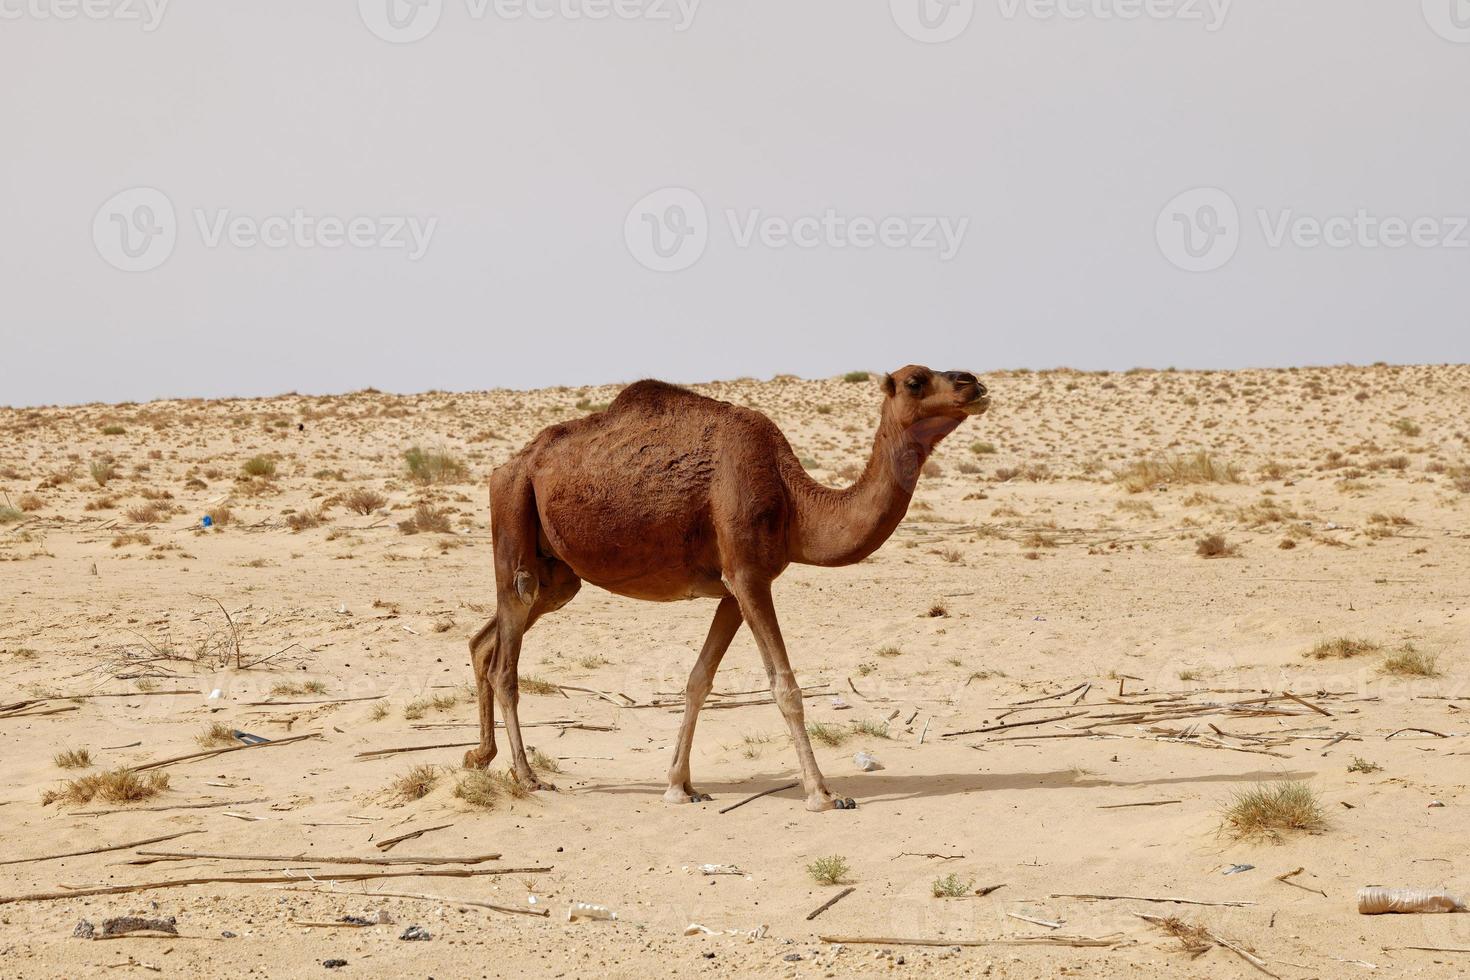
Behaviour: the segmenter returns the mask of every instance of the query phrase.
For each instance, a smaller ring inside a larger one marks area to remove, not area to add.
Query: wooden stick
[[[1282,694],[1287,698],[1327,717],[1333,717],[1330,712],[1295,695],[1288,691],[1283,690]]]
[[[443,749],[468,747],[479,745],[478,741],[451,743],[442,743],[430,745],[399,747],[355,753],[354,758],[363,759],[369,759],[394,754]]]
[[[535,917],[548,917],[551,912],[547,909],[536,909],[505,906],[480,901],[410,893],[368,892],[358,893],[328,892],[311,889],[288,889],[308,894],[326,895],[340,897],[346,893],[365,898],[390,897],[440,902],[445,904],[470,906],[489,909],[505,913],[527,915]]]
[[[1218,902],[1172,897],[1151,897],[1147,896],[1064,893],[1054,893],[1049,897],[1056,898],[1072,898],[1090,900],[1134,900],[1161,903],[1183,904],[1203,906],[1242,907],[1253,906],[1257,904],[1253,902],[1238,902],[1232,901]]]
[[[75,811],[69,815],[74,816],[96,816],[120,813],[158,812],[182,809],[204,809],[231,806],[242,806],[266,801],[265,797],[248,800],[199,803],[137,808],[135,807],[88,811]]]
[[[289,706],[319,704],[335,704],[373,700],[379,700],[388,696],[386,695],[331,699],[288,701],[269,701],[245,702],[242,706]]]
[[[1173,800],[1164,800],[1106,805],[1101,805],[1095,808],[1102,809],[1115,809],[1137,807],[1146,807],[1166,805],[1182,803],[1184,801],[1175,799]]]
[[[13,859],[0,861],[0,865],[7,865],[40,862],[64,858],[102,853],[130,848],[170,840],[191,834],[202,833],[204,830],[191,830],[132,842],[30,858]]]
[[[309,854],[285,855],[269,855],[139,850],[139,856],[178,859],[192,859],[238,861],[266,861],[286,864],[309,861],[319,864],[353,864],[383,866],[415,864],[430,865],[464,864],[469,865],[500,859],[501,854],[497,853],[462,857],[430,857],[420,858],[398,857],[328,857]]]
[[[840,944],[863,944],[976,947],[996,945],[1050,945],[1088,947],[1110,947],[1118,945],[1125,940],[1118,938],[1105,938],[1050,936],[1041,936],[1032,938],[983,940],[834,936],[818,936],[821,942]]]
[[[1070,694],[1091,686],[1089,682],[1083,682],[1070,689],[1058,693],[1032,699],[1015,702],[1012,706],[1019,706],[1035,704],[1040,702],[1062,698]]]
[[[1385,741],[1391,739],[1397,735],[1407,732],[1416,732],[1428,734],[1441,738],[1448,738],[1451,736],[1429,729],[1412,727],[1398,730],[1385,737]]]
[[[246,877],[215,876],[133,884],[87,888],[77,888],[51,893],[39,893],[11,896],[0,896],[0,905],[128,893],[201,884],[228,883],[271,883],[298,882],[312,879],[299,873]],[[337,881],[360,881],[404,877],[473,877],[487,875],[540,873],[552,871],[550,867],[481,869],[452,869],[349,873],[326,876],[324,880]]]
[[[806,916],[806,920],[811,921],[834,905],[839,901],[855,891],[855,886],[849,886],[825,902]]]
[[[1219,945],[1236,953],[1257,969],[1278,980],[1279,976],[1271,971],[1263,960],[1233,942],[1224,939],[1202,927],[1198,927],[1202,935]],[[1163,917],[1139,913],[1135,913],[1138,917],[1157,925],[1162,925],[1165,921]]]
[[[726,813],[732,810],[763,797],[797,787],[801,784],[798,782],[792,782],[787,784],[775,787],[755,794],[739,801],[724,808],[719,811],[720,814]]]
[[[307,739],[321,738],[321,733],[317,732],[252,744],[240,745],[206,751],[155,761],[131,768],[135,773],[164,767],[182,762],[217,756],[223,754],[247,750],[283,745]]]
[[[1299,867],[1294,870],[1274,877],[1276,881],[1318,894],[1325,898],[1328,897],[1325,891],[1311,888],[1294,881],[1290,880],[1304,871],[1304,867]]]
[[[1012,722],[983,728],[950,732],[941,734],[940,738],[946,738],[999,731],[1015,728],[1039,725],[1062,721],[1086,715],[1088,711],[1070,713],[1065,715],[1027,721]]]
[[[380,850],[386,852],[399,843],[415,838],[430,832],[450,828],[453,824],[445,824],[413,830],[395,837],[375,842],[375,846]]]

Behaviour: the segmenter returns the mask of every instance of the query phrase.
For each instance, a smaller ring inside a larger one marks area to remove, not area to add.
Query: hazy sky
[[[339,391],[371,386],[398,391],[799,374],[814,376],[921,361],[943,369],[1195,367],[1470,360],[1470,0],[146,0],[0,0],[0,404]]]

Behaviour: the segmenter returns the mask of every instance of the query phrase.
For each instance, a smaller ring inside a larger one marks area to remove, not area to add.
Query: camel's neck
[[[936,444],[959,424],[956,420],[932,418],[906,428],[889,419],[885,413],[875,438],[873,449],[863,474],[853,485],[840,491],[825,487],[808,478],[798,463],[787,479],[794,507],[791,560],[798,563],[825,566],[853,564],[873,553],[885,542],[905,515],[922,468]]]

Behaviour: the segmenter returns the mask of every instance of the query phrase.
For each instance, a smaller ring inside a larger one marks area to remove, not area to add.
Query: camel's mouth
[[[991,407],[991,399],[988,393],[981,395],[964,405],[961,410],[968,416],[978,416],[983,414]]]

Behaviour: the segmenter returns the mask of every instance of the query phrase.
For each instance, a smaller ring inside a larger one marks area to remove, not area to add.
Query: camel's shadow
[[[827,777],[832,792],[862,800],[896,802],[1008,790],[1055,790],[1178,785],[1216,783],[1250,783],[1309,779],[1316,773],[1301,771],[1252,771],[1237,773],[1166,776],[1137,780],[1103,778],[1069,769],[1040,772],[925,774],[905,774],[882,771],[851,776]],[[717,796],[715,803],[728,802],[796,781],[796,775],[765,774],[737,782],[695,779],[698,790]],[[602,783],[578,788],[580,793],[627,795],[662,794],[664,783],[642,782]],[[804,795],[800,786],[773,793],[773,797],[800,800]]]

